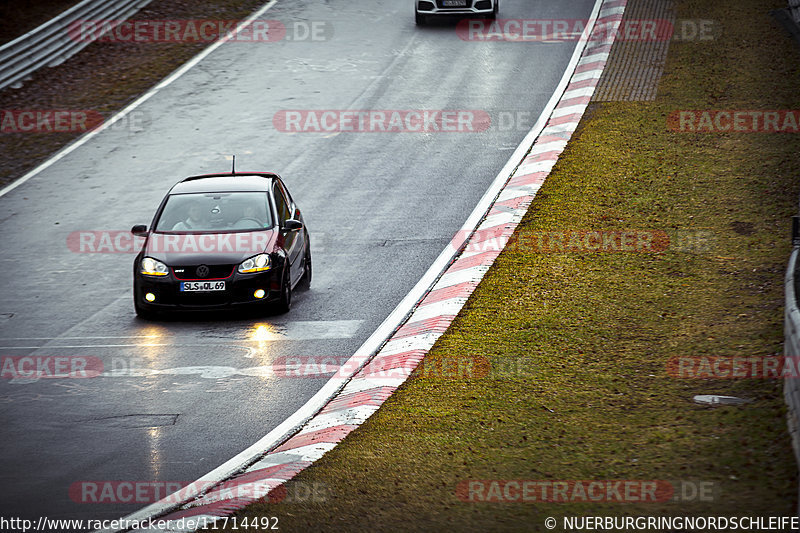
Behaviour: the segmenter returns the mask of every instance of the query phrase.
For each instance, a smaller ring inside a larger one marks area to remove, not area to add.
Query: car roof
[[[188,177],[179,182],[170,190],[170,194],[247,191],[267,192],[275,180],[280,178],[277,174],[264,172],[238,172],[234,174],[211,174]]]

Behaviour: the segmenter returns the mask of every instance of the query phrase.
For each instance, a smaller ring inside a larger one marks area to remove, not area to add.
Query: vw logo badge
[[[196,275],[200,278],[205,278],[209,275],[210,271],[209,267],[205,265],[201,265],[197,267],[196,271]]]

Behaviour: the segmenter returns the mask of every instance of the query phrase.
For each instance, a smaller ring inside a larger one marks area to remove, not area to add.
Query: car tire
[[[304,273],[301,282],[303,289],[309,289],[311,284],[312,276],[312,263],[310,247],[311,246],[307,246],[303,262]]]
[[[421,14],[417,11],[415,11],[415,21],[416,25],[420,26],[425,25],[426,21],[425,16]]]
[[[276,310],[279,314],[287,313],[291,307],[292,294],[291,279],[289,274],[290,268],[287,262],[283,281],[281,285],[281,292],[280,297],[277,303]]]
[[[499,10],[499,3],[495,1],[494,6],[492,13],[486,17],[490,20],[494,20],[497,18]]]

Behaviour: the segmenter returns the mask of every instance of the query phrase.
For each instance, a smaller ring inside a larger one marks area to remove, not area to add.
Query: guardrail
[[[800,24],[800,0],[789,0],[789,10],[791,15],[793,19],[796,23]]]
[[[79,20],[124,20],[152,1],[150,0],[84,0],[37,28],[0,47],[0,89],[10,86],[18,87],[24,79],[35,71],[45,66],[56,66],[78,52],[92,42],[71,38],[68,31],[71,24]]]
[[[793,250],[791,254],[785,278],[784,351],[784,356],[788,358],[795,358],[800,357],[800,310],[798,306],[795,274],[800,248],[797,241],[797,234],[800,230],[800,221],[796,217],[793,224]],[[787,405],[787,422],[797,463],[800,465],[800,379],[784,379],[783,384],[785,401]],[[800,506],[797,512],[800,513]]]

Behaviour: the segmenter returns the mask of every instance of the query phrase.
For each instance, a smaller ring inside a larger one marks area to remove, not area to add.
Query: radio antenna
[[[235,175],[235,155],[232,155],[232,175]]]

